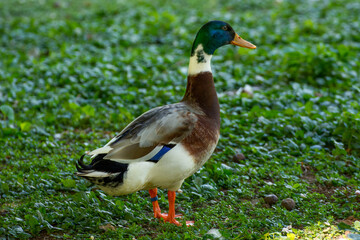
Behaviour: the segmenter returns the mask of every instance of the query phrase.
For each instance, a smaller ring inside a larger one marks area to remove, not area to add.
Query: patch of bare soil
[[[57,240],[60,238],[57,238],[51,235],[45,231],[41,231],[38,236],[37,236],[33,238],[30,239],[34,240]]]
[[[316,179],[315,172],[310,168],[312,167],[308,166],[302,164],[301,169],[302,167],[303,173],[301,179],[305,180],[307,182],[311,185],[308,189],[310,192],[314,192],[325,195],[329,200],[334,194],[339,191],[344,192],[348,197],[351,193],[347,187],[338,187],[320,184]]]
[[[348,225],[352,226],[355,221],[360,221],[360,219],[356,219],[354,216],[350,216],[345,219],[338,219],[334,221],[334,223],[339,224],[341,222],[342,222]]]

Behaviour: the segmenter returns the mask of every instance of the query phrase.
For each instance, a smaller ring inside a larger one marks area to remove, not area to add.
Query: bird
[[[84,178],[96,185],[107,194],[113,196],[127,195],[142,190],[148,190],[154,213],[154,217],[179,226],[183,225],[176,218],[183,216],[175,214],[175,201],[176,195],[185,179],[192,175],[202,167],[212,154],[218,142],[220,134],[220,108],[210,64],[213,55],[216,49],[228,44],[251,49],[256,49],[255,45],[241,38],[228,23],[222,21],[214,20],[203,25],[197,33],[191,49],[188,71],[186,91],[180,102],[154,108],[142,114],[130,123],[104,146],[82,155],[76,165],[77,170],[76,175]],[[168,190],[169,213],[162,213],[159,206],[157,192],[158,188]],[[91,163],[87,165],[83,161],[85,156],[90,157]],[[195,221],[186,221],[186,225],[193,225]]]

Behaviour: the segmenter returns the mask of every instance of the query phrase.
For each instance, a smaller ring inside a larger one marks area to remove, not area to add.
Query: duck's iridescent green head
[[[194,41],[191,54],[193,56],[198,46],[201,44],[205,53],[211,56],[215,51],[218,48],[225,45],[230,44],[253,49],[256,48],[254,45],[244,40],[237,35],[231,26],[227,23],[220,21],[211,21],[202,26],[198,32]]]

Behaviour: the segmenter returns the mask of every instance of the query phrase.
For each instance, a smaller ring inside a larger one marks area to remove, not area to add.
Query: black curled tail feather
[[[86,154],[83,154],[80,158],[76,164],[77,171],[80,173],[84,171],[82,170],[90,170],[92,169],[91,165],[87,165],[83,163],[83,160]]]
[[[77,171],[80,173],[85,173],[89,171],[100,170],[95,168],[97,167],[94,167],[96,164],[103,160],[103,158],[107,155],[105,154],[99,154],[92,160],[91,164],[87,165],[83,163],[83,160],[86,155],[87,154],[83,154],[80,158],[76,164]]]
[[[107,155],[105,154],[98,154],[92,161],[89,165],[84,164],[83,161],[85,154],[80,157],[76,165],[76,167],[78,172],[76,174],[98,185],[111,187],[115,187],[122,183],[124,179],[124,175],[128,169],[128,164],[121,163],[103,158]],[[87,175],[95,172],[102,173],[109,175],[105,177],[99,177],[87,176]]]

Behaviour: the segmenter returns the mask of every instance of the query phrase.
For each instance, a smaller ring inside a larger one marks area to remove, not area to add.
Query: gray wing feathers
[[[190,134],[196,123],[198,118],[189,108],[189,107],[182,103],[178,103],[155,108],[141,115],[132,122],[107,144],[103,148],[95,150],[92,152],[97,154],[101,152],[107,153],[108,154],[103,158],[122,161],[141,161],[156,154],[161,149],[160,145],[179,142]]]
[[[133,143],[139,143],[139,147],[147,147],[162,144],[166,144],[173,141],[176,142],[180,141],[190,133],[194,126],[197,120],[197,116],[189,110],[189,109],[186,105],[178,103],[155,108],[143,114],[133,121],[118,135],[118,139],[109,145],[115,148],[117,144],[121,145],[129,140]]]

